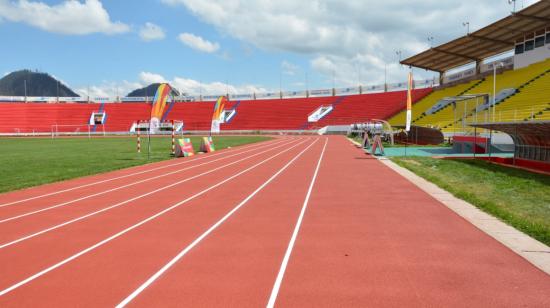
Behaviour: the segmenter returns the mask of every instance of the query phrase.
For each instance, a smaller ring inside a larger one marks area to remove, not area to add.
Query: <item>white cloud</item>
[[[508,15],[511,9],[506,1],[488,0],[469,1],[441,0],[388,0],[374,3],[362,0],[327,0],[307,1],[285,0],[272,1],[184,0],[162,0],[169,5],[181,5],[203,21],[216,27],[219,31],[242,41],[268,51],[281,51],[302,54],[310,58],[312,69],[329,77],[326,72],[335,66],[337,80],[344,82],[352,76],[362,75],[365,83],[378,82],[384,78],[384,63],[388,63],[388,80],[399,81],[406,79],[405,70],[396,65],[398,61],[395,51],[401,49],[404,58],[429,48],[428,36],[435,36],[435,43],[441,43],[465,34],[462,22],[469,21],[472,31]],[[418,71],[418,75],[429,78],[433,75]],[[525,0],[526,7],[537,0]],[[357,74],[358,69],[364,73]]]
[[[165,34],[164,30],[159,26],[155,24],[148,22],[140,29],[140,30],[139,34],[142,40],[146,41],[147,42],[156,40],[160,40],[164,39],[166,35]]]
[[[209,53],[213,53],[217,51],[220,47],[218,43],[213,43],[200,37],[190,33],[182,33],[177,37],[180,41],[189,47],[198,51]]]
[[[140,81],[144,84],[147,85],[155,83],[164,83],[168,81],[164,78],[164,77],[159,74],[152,73],[148,72],[141,72],[139,76]]]
[[[250,84],[237,86],[228,84],[221,82],[215,81],[217,82],[203,83],[189,78],[179,77],[175,77],[170,84],[180,91],[180,93],[185,93],[191,95],[198,95],[202,93],[204,95],[220,95],[228,93],[231,94],[240,94],[263,93],[269,91],[262,87]]]
[[[283,62],[282,60],[281,66],[282,72],[287,75],[291,75],[291,76],[295,75],[300,68],[296,65],[285,60]]]
[[[108,13],[103,7],[99,0],[86,0],[82,2],[74,0],[68,0],[56,5],[49,5],[43,2],[23,0],[16,1],[0,0],[0,17],[8,21],[25,23],[32,26],[49,32],[74,35],[84,35],[94,33],[116,34],[128,32],[131,28],[127,25],[120,22],[112,22]]]
[[[94,85],[87,87],[78,87],[75,91],[83,97],[87,97],[89,92],[90,97],[108,97],[125,96],[132,91],[149,85],[155,83],[162,83],[167,82],[180,92],[190,95],[222,95],[227,93],[232,94],[239,94],[262,93],[272,91],[260,86],[250,84],[240,85],[233,85],[217,81],[202,83],[196,80],[190,78],[177,76],[171,79],[166,78],[160,74],[148,72],[141,72],[138,77],[139,81],[135,82],[125,81],[120,82],[106,81],[99,85]]]
[[[84,86],[76,88],[75,91],[77,93],[82,97],[86,98],[88,95],[92,98],[97,97],[109,97],[113,98],[117,96],[124,97],[130,92],[136,89],[143,87],[142,83],[136,82],[130,82],[125,80],[121,82],[109,81],[105,81],[101,84],[98,85]]]

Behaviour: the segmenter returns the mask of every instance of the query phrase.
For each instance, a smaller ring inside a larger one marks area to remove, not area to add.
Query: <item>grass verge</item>
[[[0,193],[48,183],[101,173],[124,168],[170,159],[171,143],[170,137],[159,137],[151,138],[151,154],[149,159],[147,153],[147,139],[142,137],[142,153],[138,154],[136,150],[136,139],[131,137],[108,137],[100,138],[60,138],[56,139],[44,138],[0,138]],[[257,136],[221,136],[212,138],[217,150],[221,149],[270,139],[269,137]],[[200,137],[191,137],[196,151],[200,148]]]
[[[478,160],[448,160],[423,157],[393,157],[393,161],[431,182],[448,191],[458,198],[465,200],[486,212],[498,218],[519,230],[550,246],[550,176],[543,175],[493,164]]]

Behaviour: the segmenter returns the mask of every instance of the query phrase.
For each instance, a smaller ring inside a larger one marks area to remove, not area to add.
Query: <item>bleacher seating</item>
[[[307,121],[308,115],[322,105],[330,104],[338,98],[332,97],[321,97],[319,98],[311,98],[307,99],[303,98],[277,99],[249,101],[242,101],[237,108],[237,113],[231,123],[222,125],[222,130],[291,130],[306,129],[304,125]]]
[[[362,96],[358,95],[347,97],[339,103],[331,114],[310,126],[312,128],[320,128],[329,125],[343,125],[347,124],[367,121],[373,119],[387,119],[391,116],[399,112],[406,107],[406,91],[398,91],[394,92],[371,94]],[[413,90],[413,103],[423,98],[433,91],[430,87],[426,89]]]
[[[0,132],[5,133],[14,133],[51,132],[53,125],[86,125],[92,112],[97,110],[100,104],[57,104],[35,103],[2,103],[0,106]],[[60,131],[74,131],[79,127],[61,127]]]
[[[537,117],[543,114],[545,109],[549,107],[550,99],[550,61],[545,61],[526,68],[530,75],[524,74],[524,84],[518,87],[518,92],[514,95],[497,105],[495,111],[495,120],[501,122],[521,121],[531,119],[540,119]],[[469,116],[465,121],[472,121],[472,116]],[[493,112],[486,109],[485,113]],[[480,118],[484,118],[483,114]]]
[[[517,70],[509,70],[497,75],[496,84],[497,93],[504,89],[515,88],[519,91],[496,105],[495,121],[516,121],[530,119],[548,119],[550,98],[548,94],[550,90],[550,59]],[[454,106],[451,104],[432,114],[428,115],[424,113],[443,98],[447,97],[470,94],[489,94],[492,98],[493,90],[493,75],[489,75],[485,78],[435,91],[413,106],[413,124],[420,126],[439,127],[445,132],[468,130],[468,123],[490,121],[492,120],[492,110],[487,110],[475,113],[476,106],[484,102],[474,99],[457,102]],[[406,113],[402,112],[390,119],[390,125],[404,125]]]
[[[226,109],[236,108],[237,114],[230,123],[222,124],[222,130],[298,130],[313,129],[330,125],[341,125],[364,121],[375,118],[380,119],[385,119],[404,108],[406,99],[406,91],[344,96],[278,99],[231,102],[226,105]],[[101,104],[12,103],[0,103],[0,133],[13,133],[18,131],[25,133],[34,131],[39,132],[50,132],[52,125],[86,125],[92,112],[96,112],[101,108]],[[103,107],[107,117],[104,127],[107,132],[127,132],[135,121],[147,119],[150,111],[150,105],[143,103],[105,103]],[[185,130],[209,130],[214,106],[214,102],[184,102],[175,104],[169,111],[166,120],[183,120],[185,124]],[[324,105],[333,105],[335,110],[316,123],[308,123],[307,119],[309,114]],[[419,89],[413,91],[413,99],[418,100],[430,93],[432,89]],[[71,128],[59,128],[59,132],[72,132]]]
[[[455,96],[463,94],[466,90],[477,84],[480,81],[474,81],[464,84],[460,84],[455,86],[446,88],[436,91],[432,92],[428,95],[414,104],[413,104],[412,108],[413,122],[418,125],[422,125],[421,124],[416,123],[426,116],[424,113],[428,110],[440,100],[446,97]],[[389,119],[389,124],[396,126],[404,126],[406,119],[406,113],[404,110]]]

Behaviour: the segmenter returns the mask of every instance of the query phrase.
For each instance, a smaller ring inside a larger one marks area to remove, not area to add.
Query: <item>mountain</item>
[[[61,97],[78,97],[80,96],[62,83],[46,73],[36,72],[28,70],[20,70],[9,74],[0,79],[0,96],[25,96],[25,86],[26,88],[26,96]]]
[[[135,90],[131,92],[126,96],[128,97],[151,97],[155,96],[157,90],[160,84],[161,83],[154,83],[146,87]],[[172,88],[172,93],[170,93],[174,96],[178,96],[180,95],[178,91],[174,88]]]

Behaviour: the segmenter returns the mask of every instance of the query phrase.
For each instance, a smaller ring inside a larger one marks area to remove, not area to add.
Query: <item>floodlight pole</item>
[[[462,25],[467,28],[467,35],[471,34],[470,33],[470,23],[468,20],[467,22],[463,22],[463,23]]]

